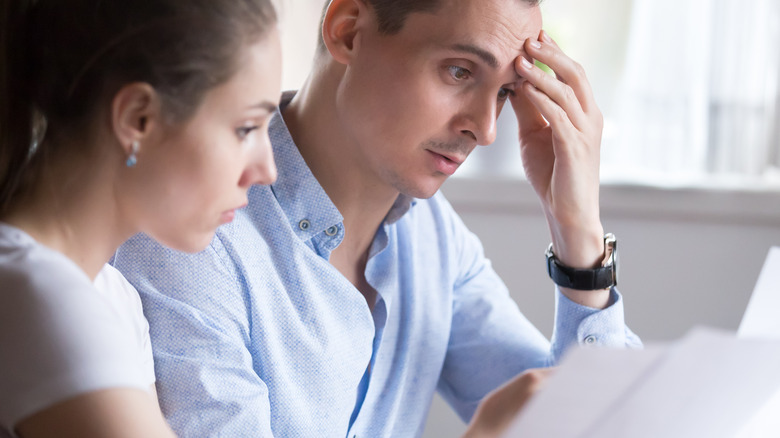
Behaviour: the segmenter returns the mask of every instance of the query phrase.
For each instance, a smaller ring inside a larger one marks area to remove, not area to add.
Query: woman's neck
[[[23,230],[38,242],[65,255],[77,264],[93,280],[122,242],[135,233],[123,223],[118,213],[119,209],[111,167],[94,162],[90,163],[69,163],[65,165],[53,166],[40,173],[41,177],[36,183],[2,220],[7,223]]]

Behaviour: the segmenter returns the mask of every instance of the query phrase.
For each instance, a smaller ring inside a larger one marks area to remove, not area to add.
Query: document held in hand
[[[773,338],[780,339],[780,247],[774,247],[770,250],[738,330],[738,336],[748,338]],[[773,396],[744,428],[737,438],[780,438],[780,387]]]
[[[723,438],[759,438],[780,437],[778,426],[780,395],[780,248],[773,248],[766,262],[742,323],[739,337],[734,333],[698,327],[677,342],[649,346],[643,350],[623,350],[578,348],[570,351],[542,391],[534,397],[518,416],[503,437],[588,438],[688,438],[692,437]]]

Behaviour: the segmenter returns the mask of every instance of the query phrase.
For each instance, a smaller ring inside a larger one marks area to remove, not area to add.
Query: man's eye
[[[449,66],[448,69],[450,74],[454,79],[459,80],[464,80],[469,78],[471,74],[470,70],[457,66]]]
[[[507,88],[501,88],[498,94],[498,98],[501,102],[502,101],[506,100],[509,96],[514,95],[514,91]]]
[[[240,140],[244,140],[251,132],[256,130],[259,129],[259,126],[242,126],[244,127],[237,128],[236,133],[238,137]]]

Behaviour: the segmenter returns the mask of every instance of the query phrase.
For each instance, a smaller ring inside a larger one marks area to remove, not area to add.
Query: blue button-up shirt
[[[167,249],[140,234],[121,247],[113,261],[140,293],[151,330],[160,401],[170,425],[180,436],[379,437],[408,437],[421,435],[434,392],[438,390],[465,421],[472,416],[479,401],[490,391],[527,368],[552,365],[570,344],[583,343],[614,346],[639,345],[639,340],[624,325],[622,297],[613,289],[611,307],[600,311],[576,305],[557,291],[555,328],[551,343],[524,317],[484,255],[480,241],[465,226],[441,193],[422,201],[400,196],[375,234],[364,276],[379,294],[372,312],[362,294],[327,261],[344,236],[342,217],[300,155],[279,113],[269,128],[280,178],[271,186],[255,186],[249,192],[249,206],[237,214],[234,222],[220,228],[208,249],[193,256]]]

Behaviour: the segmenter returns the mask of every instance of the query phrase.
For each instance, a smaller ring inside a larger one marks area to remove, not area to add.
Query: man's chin
[[[404,195],[419,199],[427,199],[433,197],[440,189],[447,178],[443,177],[444,178],[437,178],[434,180],[429,180],[415,184],[410,184],[403,187],[399,187],[399,192],[403,193]]]

